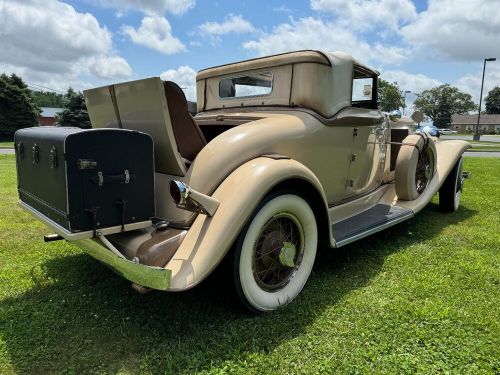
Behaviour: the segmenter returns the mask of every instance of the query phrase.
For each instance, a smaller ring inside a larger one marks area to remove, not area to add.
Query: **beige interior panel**
[[[186,168],[180,157],[173,132],[162,82],[160,78],[154,77],[146,79],[118,84],[115,85],[115,90],[116,100],[121,121],[123,128],[140,131],[148,134],[152,136],[155,148],[155,171],[169,174],[181,176],[185,174]]]
[[[118,123],[115,110],[113,104],[110,91],[111,86],[105,86],[84,91],[86,105],[90,119],[93,128],[118,127]]]

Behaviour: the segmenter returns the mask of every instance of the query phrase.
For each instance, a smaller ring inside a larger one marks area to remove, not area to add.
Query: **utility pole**
[[[481,90],[480,95],[479,110],[475,132],[473,139],[475,141],[479,141],[480,139],[479,127],[480,123],[481,112],[482,98],[484,82],[485,72],[486,62],[491,62],[496,61],[496,58],[486,58],[484,59],[483,70],[482,79]]]
[[[406,99],[406,94],[411,93],[411,91],[405,90],[404,93],[403,111],[403,116],[405,115]]]

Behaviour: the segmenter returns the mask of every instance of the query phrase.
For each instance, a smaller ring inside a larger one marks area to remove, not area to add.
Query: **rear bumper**
[[[133,283],[150,288],[160,290],[168,290],[170,283],[171,271],[165,268],[149,266],[137,263],[121,258],[114,254],[108,249],[92,239],[72,241],[72,243],[76,245],[91,256],[105,264],[113,270],[117,274]]]

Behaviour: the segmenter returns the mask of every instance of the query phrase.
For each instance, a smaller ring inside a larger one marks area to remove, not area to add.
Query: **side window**
[[[352,97],[351,99],[353,107],[373,109],[377,109],[377,75],[370,71],[355,66],[354,71],[352,89]]]
[[[262,96],[270,95],[272,91],[273,77],[272,72],[263,72],[261,73],[253,73],[224,78],[219,81],[219,96],[221,99],[230,98],[238,98]]]

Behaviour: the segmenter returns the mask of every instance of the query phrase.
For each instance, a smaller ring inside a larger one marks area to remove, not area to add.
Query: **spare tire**
[[[428,185],[435,173],[436,169],[436,148],[433,140],[426,134],[413,134],[408,136],[404,139],[396,160],[395,173],[395,188],[398,199],[405,200],[413,200],[419,197]]]

